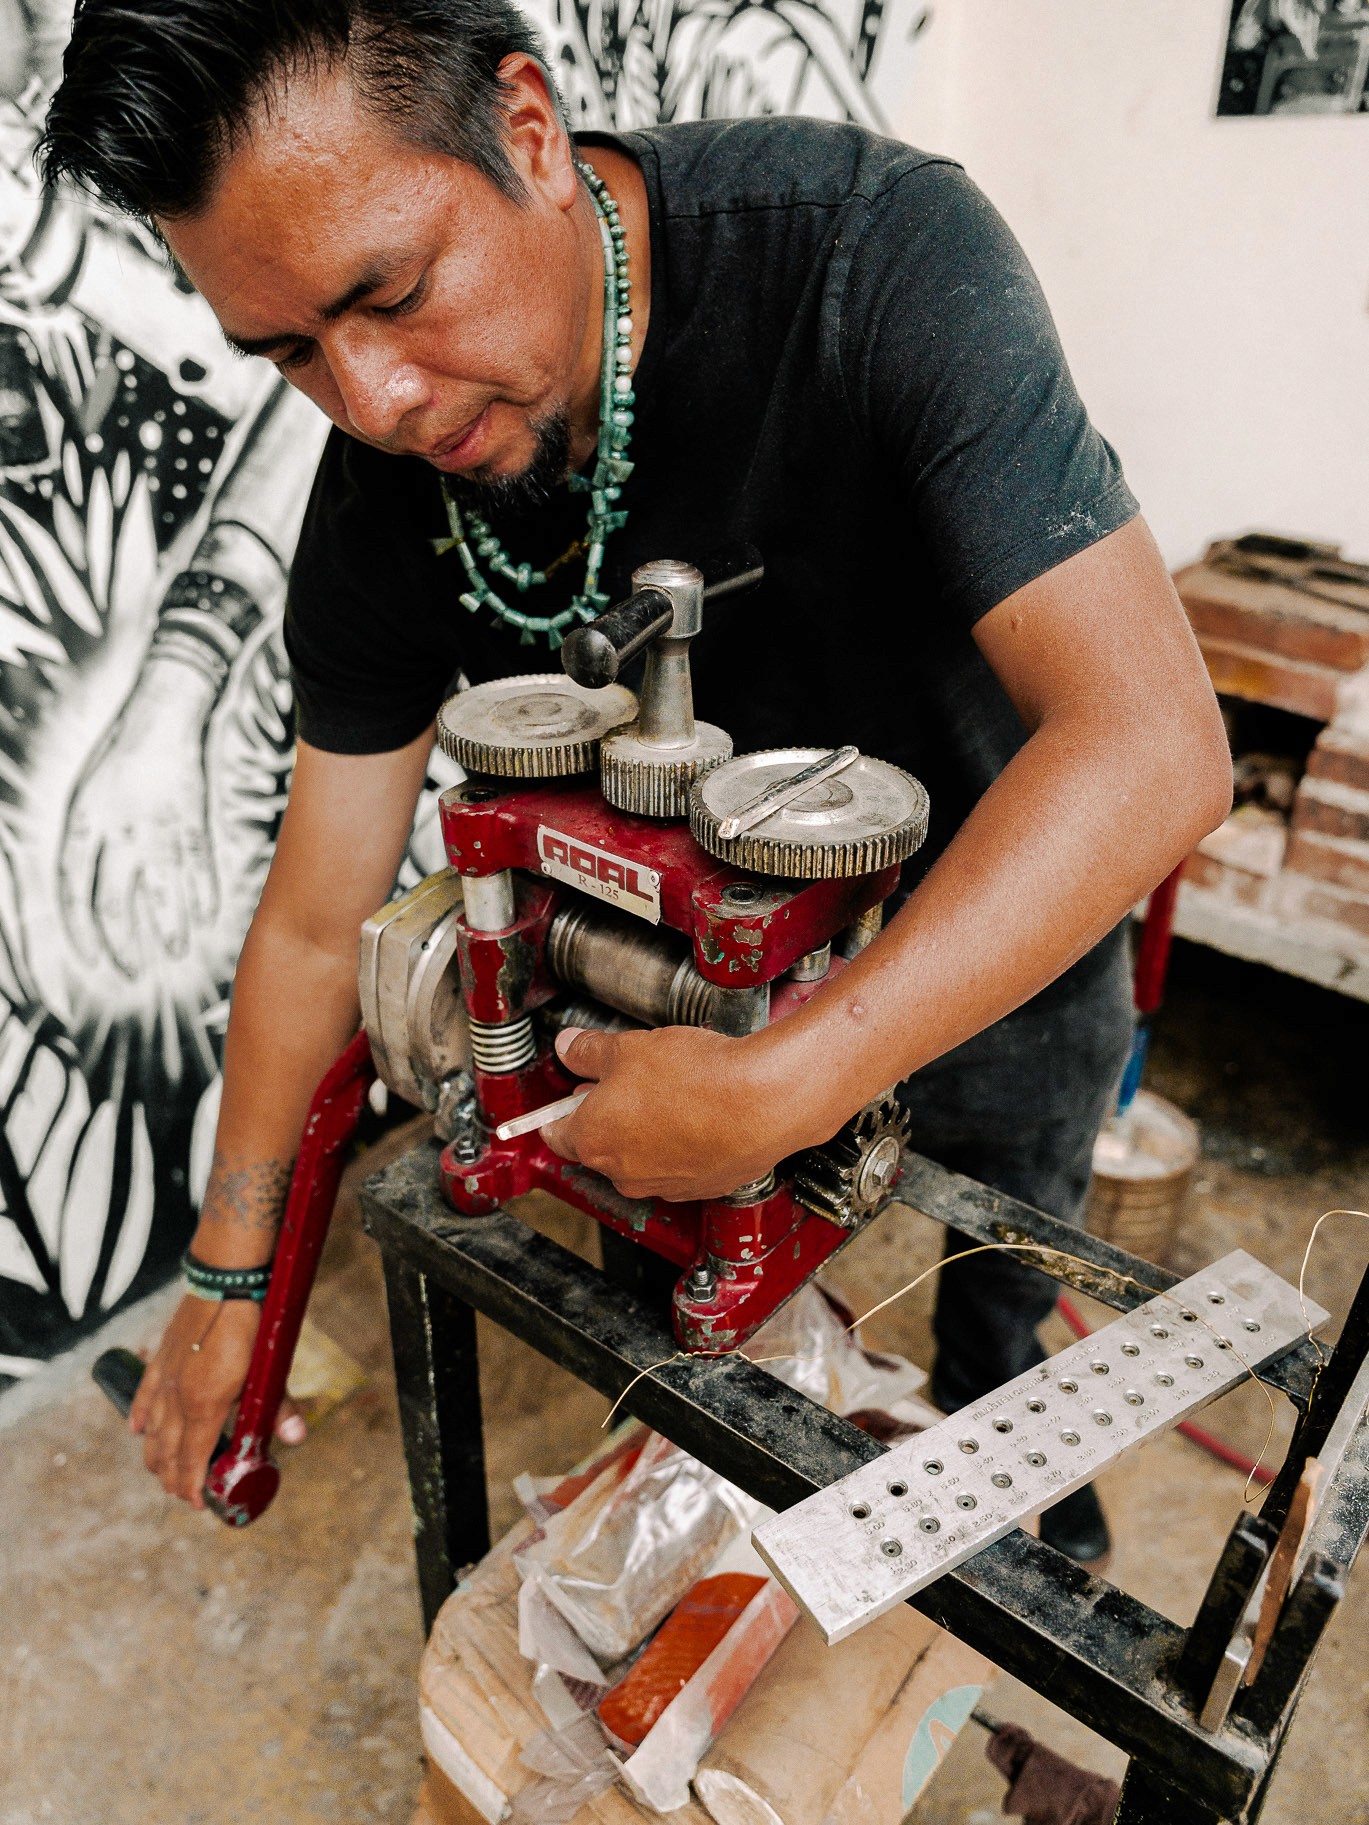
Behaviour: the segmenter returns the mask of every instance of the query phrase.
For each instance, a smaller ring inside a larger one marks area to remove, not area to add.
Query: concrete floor
[[[421,1641],[412,1578],[409,1523],[376,1254],[356,1222],[355,1181],[398,1144],[393,1137],[352,1172],[352,1191],[338,1212],[311,1317],[366,1370],[367,1382],[286,1459],[282,1491],[268,1516],[240,1534],[164,1500],[87,1374],[97,1347],[154,1340],[174,1292],[157,1296],[40,1379],[0,1397],[0,1476],[5,1563],[0,1595],[0,1825],[242,1825],[261,1816],[284,1825],[381,1820],[407,1825],[420,1774],[413,1676]],[[1325,1208],[1369,1204],[1369,1133],[1365,1095],[1369,1008],[1181,945],[1148,1080],[1203,1123],[1206,1150],[1173,1266],[1185,1272],[1239,1244],[1295,1278],[1311,1223]],[[1111,1578],[1177,1620],[1188,1621],[1242,1497],[1242,1478],[1171,1434],[1102,1483],[1117,1539]],[[1267,1825],[1369,1825],[1369,1566],[1356,1579],[1319,1657],[1265,1814]],[[482,1356],[495,1526],[508,1525],[518,1510],[508,1481],[520,1468],[548,1474],[570,1464],[592,1439],[606,1404],[490,1326],[482,1327]],[[847,1251],[833,1277],[858,1310],[873,1304],[933,1259],[940,1231],[915,1213],[894,1210]],[[1003,1787],[982,1756],[982,1735],[969,1725],[914,1815],[918,1825],[990,1825]],[[1000,1679],[988,1702],[1092,1768],[1120,1773],[1117,1752],[1030,1691]],[[1307,1286],[1338,1323],[1369,1253],[1369,1223],[1340,1218],[1324,1228]],[[866,1340],[926,1360],[930,1286],[875,1321]],[[1210,1429],[1253,1454],[1267,1429],[1268,1404],[1248,1387],[1208,1411]],[[525,1213],[572,1246],[593,1249],[590,1226],[544,1201]],[[1052,1320],[1053,1348],[1070,1337]]]

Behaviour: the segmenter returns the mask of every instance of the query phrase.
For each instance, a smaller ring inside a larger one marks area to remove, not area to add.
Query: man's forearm
[[[222,1266],[258,1265],[271,1257],[305,1117],[319,1079],[358,1028],[356,955],[321,951],[287,927],[259,916],[248,935],[237,973],[225,1051],[224,1088],[213,1163],[193,1247],[198,1258]]]
[[[1181,859],[1224,813],[1223,761],[1205,742],[1156,743],[1153,729],[1131,730],[1083,709],[1051,718],[1013,759],[879,940],[833,979],[802,1011],[762,1035],[778,1083],[813,1082],[811,1059],[822,1060],[820,1078],[798,1119],[814,1130],[795,1142],[811,1145],[859,1106],[1028,1000],[1100,939]]]

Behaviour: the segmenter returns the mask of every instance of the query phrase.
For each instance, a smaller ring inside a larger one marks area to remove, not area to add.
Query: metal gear
[[[784,878],[812,880],[856,877],[873,873],[906,859],[923,843],[927,830],[929,799],[923,784],[899,767],[861,754],[842,770],[776,810],[739,835],[725,840],[718,829],[722,820],[741,811],[757,794],[780,785],[799,770],[824,758],[825,749],[785,748],[739,756],[711,770],[694,783],[690,797],[690,827],[695,838],[710,854],[747,871]]]
[[[793,1157],[783,1170],[792,1178],[795,1195],[804,1206],[843,1228],[852,1228],[882,1204],[896,1176],[909,1125],[907,1114],[891,1092],[866,1106],[829,1141]]]
[[[638,709],[635,694],[619,684],[586,690],[561,673],[518,676],[477,684],[449,699],[440,709],[437,726],[438,742],[443,752],[468,770],[499,777],[538,779],[566,777],[589,772],[596,766],[602,737],[632,721]]]
[[[663,819],[688,817],[692,783],[704,773],[728,760],[732,753],[732,739],[724,730],[704,721],[695,722],[693,740],[686,746],[673,749],[644,739],[636,722],[603,739],[600,750],[601,789],[607,802],[629,813]]]

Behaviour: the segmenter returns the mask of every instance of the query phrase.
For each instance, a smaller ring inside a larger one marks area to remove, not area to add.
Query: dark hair
[[[49,183],[65,177],[142,219],[194,215],[206,206],[225,160],[250,127],[252,116],[284,79],[345,61],[362,104],[411,142],[474,165],[512,198],[523,192],[508,155],[499,63],[513,52],[542,58],[537,34],[509,0],[77,0],[61,83],[52,99],[37,157]]]

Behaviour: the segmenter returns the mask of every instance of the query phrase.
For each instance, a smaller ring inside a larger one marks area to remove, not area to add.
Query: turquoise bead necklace
[[[521,629],[521,644],[533,644],[538,633],[545,635],[552,650],[560,647],[565,630],[577,621],[591,621],[610,604],[598,583],[607,537],[626,522],[627,512],[614,506],[633,467],[627,455],[633,421],[631,285],[626,240],[615,201],[600,176],[578,159],[576,168],[586,184],[596,212],[604,258],[604,311],[600,382],[600,413],[596,459],[592,477],[572,472],[568,478],[569,489],[590,495],[586,538],[587,558],[584,584],[565,609],[553,615],[533,615],[504,600],[480,569],[481,561],[520,596],[546,583],[549,572],[512,561],[487,521],[469,506],[459,505],[444,477],[442,484],[450,535],[432,541],[439,556],[455,549],[471,586],[458,599],[472,613],[488,607],[500,621]]]

